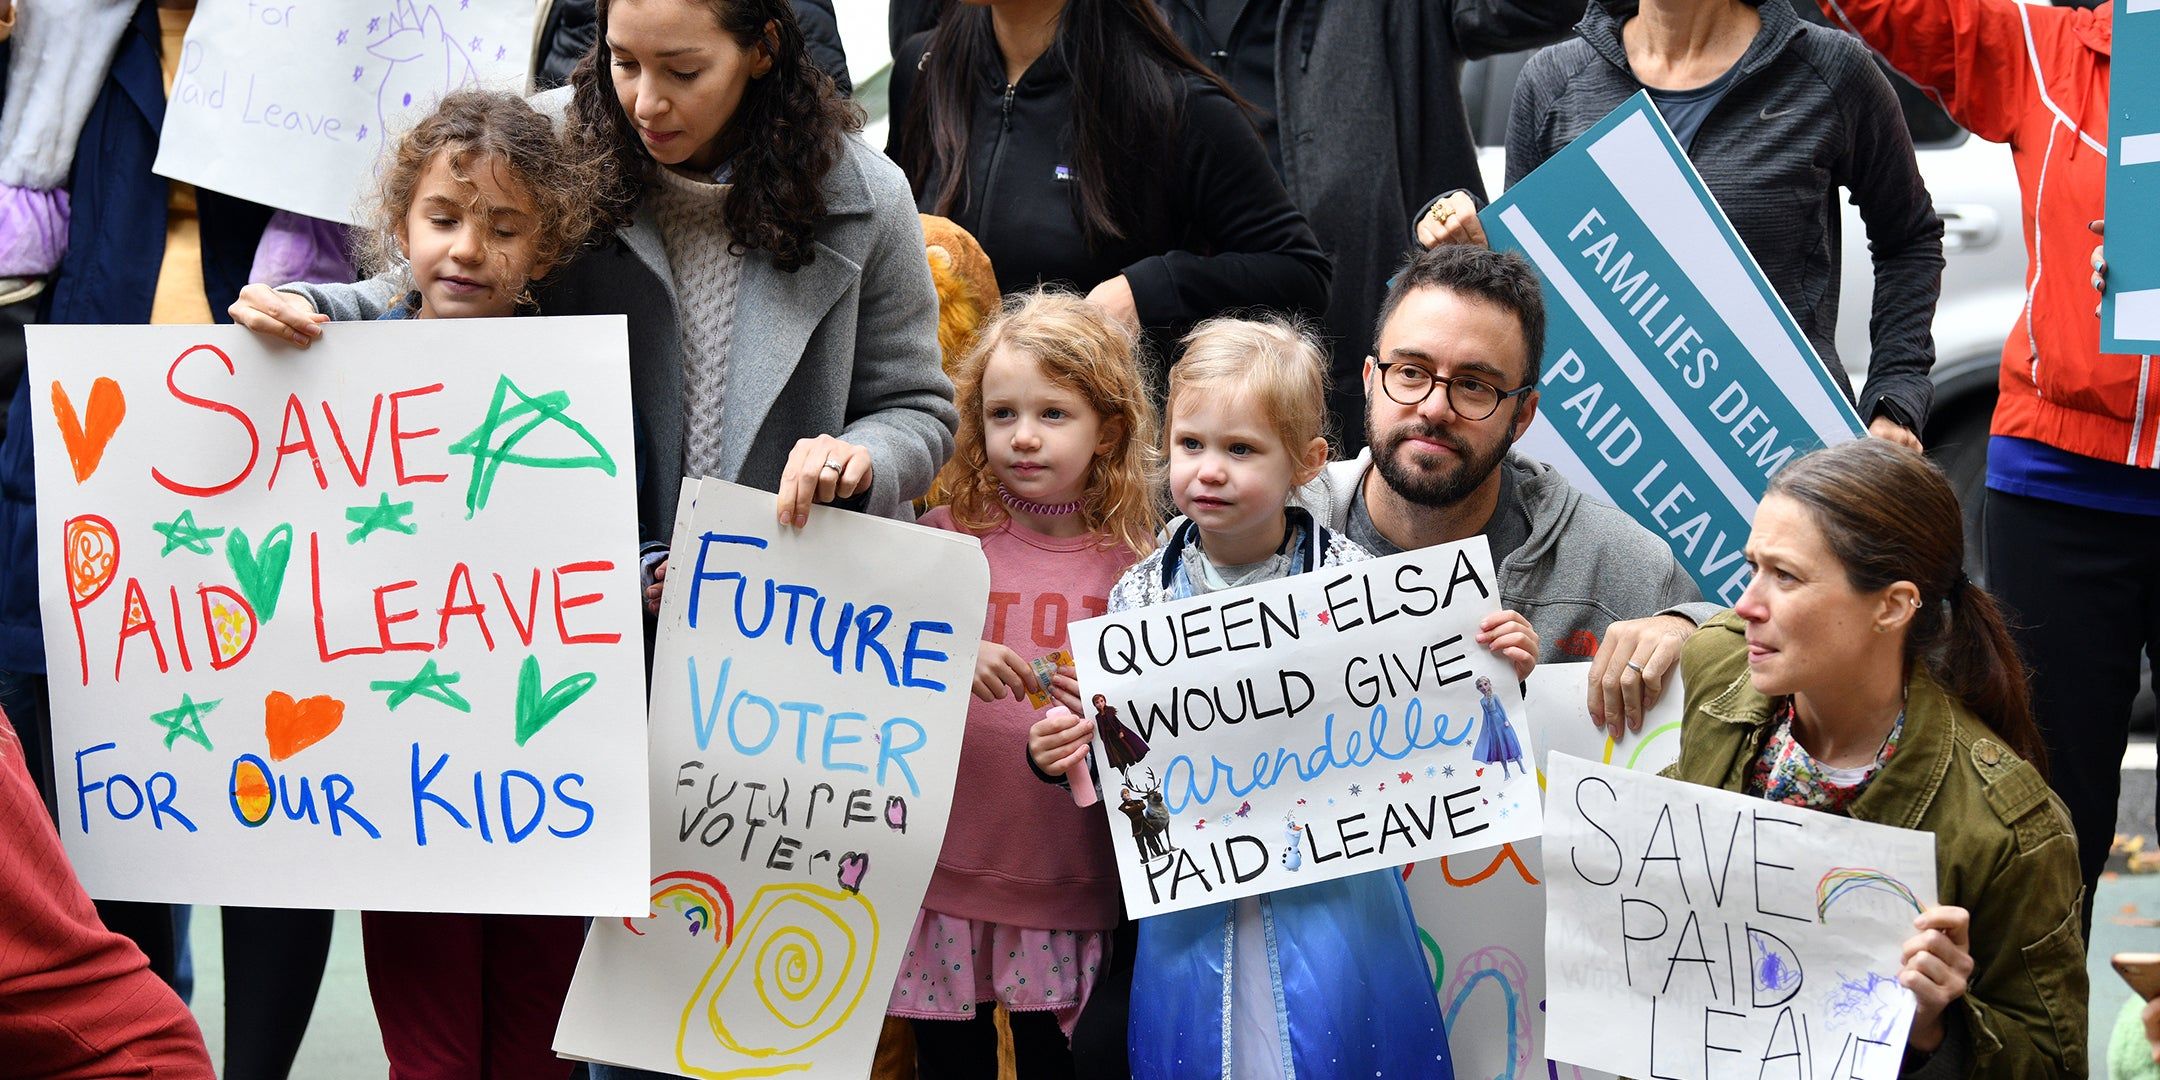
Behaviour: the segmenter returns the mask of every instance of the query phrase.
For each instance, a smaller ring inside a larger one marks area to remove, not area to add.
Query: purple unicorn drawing
[[[433,3],[417,10],[411,0],[397,0],[393,13],[382,27],[383,33],[367,44],[368,53],[387,62],[377,94],[378,132],[384,139],[395,129],[392,121],[416,108],[427,108],[447,93],[478,82],[477,72],[468,51],[448,34]]]

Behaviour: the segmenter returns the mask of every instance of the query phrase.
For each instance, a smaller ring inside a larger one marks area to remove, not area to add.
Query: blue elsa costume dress
[[[1446,1032],[1401,873],[1391,868],[1139,920],[1128,1032],[1130,1065],[1135,1080],[1195,1080],[1202,1077],[1320,1080],[1381,1077],[1453,1080]],[[1159,600],[1178,599],[1219,588],[1197,545],[1197,529],[1182,521],[1162,553]],[[1276,571],[1244,577],[1238,584],[1296,574],[1330,562],[1331,544],[1357,552],[1347,541],[1334,541],[1299,508],[1290,508],[1290,531]],[[1263,993],[1273,998],[1266,1009],[1241,1007]]]

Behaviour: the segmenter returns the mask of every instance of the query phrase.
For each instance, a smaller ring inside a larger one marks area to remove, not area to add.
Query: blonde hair
[[[1153,485],[1157,461],[1156,417],[1146,380],[1142,351],[1131,334],[1094,305],[1068,292],[1037,290],[1008,297],[996,318],[984,327],[953,373],[960,419],[956,452],[940,476],[939,487],[949,493],[953,521],[975,533],[997,528],[1010,519],[989,464],[984,432],[982,382],[990,358],[1000,346],[1030,357],[1052,383],[1078,393],[1098,415],[1111,448],[1091,460],[1078,514],[1088,532],[1142,555],[1153,548],[1161,520]]]
[[[472,172],[498,163],[534,206],[534,268],[551,273],[565,265],[591,234],[599,212],[593,196],[599,174],[597,163],[577,156],[556,134],[552,122],[515,94],[464,88],[445,95],[430,114],[395,142],[377,183],[368,216],[356,230],[356,253],[364,273],[401,270],[404,288],[411,288],[411,274],[397,239],[415,199],[419,183],[438,154],[445,155],[454,179],[478,203]],[[518,302],[531,303],[530,280]],[[485,218],[484,207],[472,207]]]
[[[1166,414],[1174,417],[1180,398],[1197,390],[1245,393],[1294,458],[1302,458],[1312,439],[1326,437],[1326,373],[1322,350],[1308,328],[1274,317],[1203,320],[1183,340],[1183,354],[1169,373]]]

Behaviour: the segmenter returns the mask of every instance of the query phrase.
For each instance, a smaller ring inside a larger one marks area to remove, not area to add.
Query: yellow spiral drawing
[[[695,1076],[718,1080],[769,1076],[812,1068],[813,1060],[780,1061],[808,1050],[843,1026],[854,1013],[870,984],[878,940],[878,921],[868,900],[857,894],[808,883],[764,886],[756,892],[731,944],[714,960],[685,1007],[677,1044],[677,1064]],[[725,1059],[750,1058],[760,1063],[747,1065],[691,1062],[689,1041],[701,1011],[704,1023]]]

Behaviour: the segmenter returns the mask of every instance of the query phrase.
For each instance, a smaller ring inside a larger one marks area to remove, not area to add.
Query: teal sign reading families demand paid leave
[[[1686,158],[1646,95],[1638,94],[1492,203],[1480,216],[1493,248],[1520,251],[1544,277],[1548,324],[1537,419],[1520,444],[1522,452],[1558,467],[1574,485],[1627,511],[1668,543],[1709,600],[1734,604],[1749,578],[1742,552],[1756,506],[1773,474],[1807,451],[1861,435],[1861,422]]]

